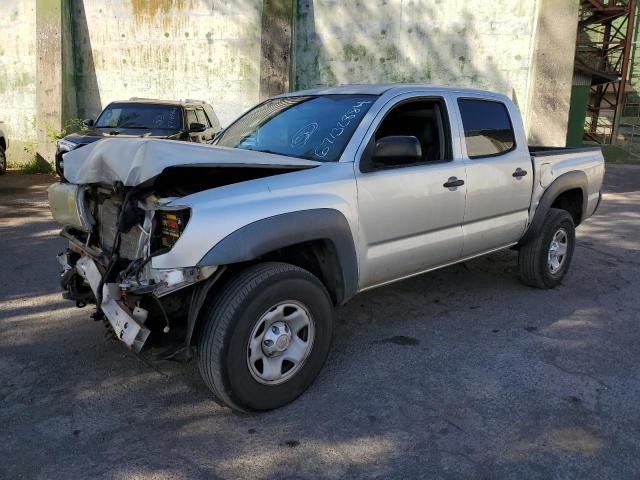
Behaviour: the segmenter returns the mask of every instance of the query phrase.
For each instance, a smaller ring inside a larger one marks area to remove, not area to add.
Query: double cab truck
[[[118,339],[137,352],[143,347],[150,333],[162,340],[172,338],[161,357],[197,361],[202,378],[219,400],[240,411],[273,409],[294,400],[314,381],[327,357],[331,341],[334,309],[364,291],[506,248],[517,249],[520,277],[530,286],[548,290],[559,284],[567,273],[575,247],[575,228],[596,212],[605,167],[600,149],[529,147],[518,110],[506,96],[483,91],[420,85],[364,85],[317,89],[276,96],[254,107],[223,131],[212,146],[150,139],[102,140],[65,155],[65,179],[49,188],[49,199],[54,218],[65,226],[60,234],[69,241],[69,249],[60,255],[64,296],[80,305],[96,304],[95,317],[102,318]]]
[[[168,139],[204,143],[211,141],[222,128],[212,106],[204,101],[187,99],[178,101],[135,98],[125,101],[117,101],[109,103],[96,119],[83,119],[83,130],[68,135],[57,141],[55,163],[57,174],[63,176],[65,153],[104,138],[130,138],[134,137]]]

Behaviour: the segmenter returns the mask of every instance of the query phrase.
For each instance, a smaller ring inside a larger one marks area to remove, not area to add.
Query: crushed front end
[[[75,302],[79,308],[91,303],[96,305],[95,319],[104,319],[117,338],[135,351],[140,351],[152,330],[168,333],[170,329],[170,320],[174,318],[187,318],[192,312],[197,289],[188,288],[213,276],[218,267],[153,268],[153,257],[169,253],[188,225],[191,213],[187,207],[168,206],[175,197],[160,197],[151,184],[128,187],[118,183],[112,185],[100,184],[80,185],[68,183],[57,183],[48,188],[49,200],[53,218],[64,225],[61,235],[69,241],[69,248],[57,257],[62,267],[61,282],[64,297]]]

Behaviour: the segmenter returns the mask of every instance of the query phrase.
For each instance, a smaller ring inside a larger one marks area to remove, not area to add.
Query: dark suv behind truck
[[[222,128],[211,105],[203,101],[187,99],[188,100],[173,101],[133,98],[127,101],[116,101],[109,104],[95,121],[91,119],[84,120],[83,123],[87,129],[68,135],[57,142],[56,156],[55,160],[57,173],[62,177],[64,166],[63,154],[74,149],[104,138],[120,138],[143,137],[170,139],[203,143],[210,141]]]

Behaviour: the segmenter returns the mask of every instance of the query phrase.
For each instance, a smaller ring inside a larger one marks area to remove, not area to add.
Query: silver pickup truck
[[[162,356],[184,360],[197,356],[201,377],[220,400],[237,410],[270,410],[292,401],[313,382],[328,355],[335,307],[364,291],[505,248],[518,249],[521,280],[537,288],[553,288],[567,273],[574,249],[576,227],[597,210],[605,166],[600,148],[528,148],[520,115],[508,97],[483,91],[415,85],[337,87],[291,93],[271,98],[244,114],[217,137],[213,146],[146,139],[102,140],[65,155],[65,179],[48,189],[53,217],[65,226],[60,234],[69,240],[69,249],[60,255],[64,296],[81,306],[96,303],[94,318],[101,318],[127,346],[139,352],[150,333],[175,342]]]

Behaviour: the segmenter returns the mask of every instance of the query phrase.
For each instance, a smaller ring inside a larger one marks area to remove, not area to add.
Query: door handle
[[[448,188],[453,188],[458,187],[464,185],[465,182],[462,180],[456,178],[458,177],[450,177],[447,182],[443,184],[443,187]]]
[[[513,177],[518,178],[523,177],[527,175],[527,171],[520,168],[517,168],[513,174],[512,175]]]

